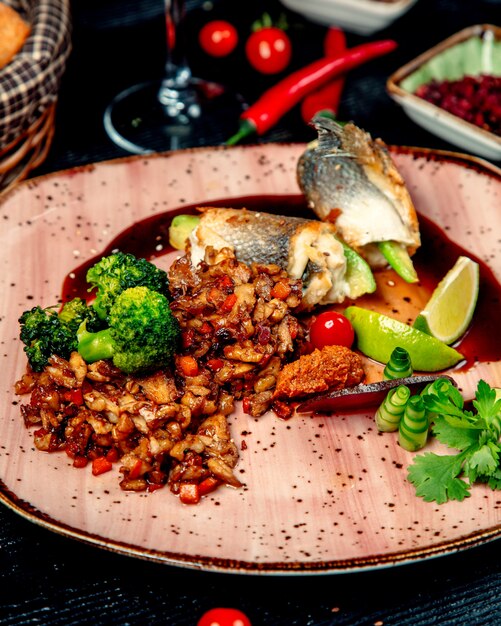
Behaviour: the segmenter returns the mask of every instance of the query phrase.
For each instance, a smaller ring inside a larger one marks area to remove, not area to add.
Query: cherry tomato
[[[320,349],[327,345],[341,345],[350,348],[354,341],[354,330],[349,320],[343,315],[334,311],[327,311],[318,315],[310,327],[310,342],[314,348]]]
[[[200,31],[199,36],[199,43],[203,50],[208,54],[215,57],[223,57],[229,55],[235,48],[238,42],[238,34],[236,28],[230,23],[224,20],[214,20],[205,24]]]
[[[213,608],[206,612],[200,619],[197,624],[197,626],[251,626],[251,622],[245,614],[238,610],[233,608]]]
[[[292,54],[292,46],[289,37],[282,29],[272,26],[268,26],[257,30],[252,33],[247,40],[245,48],[246,56],[251,66],[258,71],[264,74],[274,74],[280,72],[286,68],[290,62]]]

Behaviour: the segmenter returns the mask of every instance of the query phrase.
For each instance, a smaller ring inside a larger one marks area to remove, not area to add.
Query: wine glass
[[[233,132],[240,114],[246,105],[242,96],[224,85],[193,76],[186,57],[186,45],[183,21],[185,10],[183,0],[164,0],[166,32],[166,58],[164,75],[158,80],[145,82],[130,86],[115,96],[104,112],[104,128],[113,142],[126,151],[136,155],[196,146],[222,144]]]

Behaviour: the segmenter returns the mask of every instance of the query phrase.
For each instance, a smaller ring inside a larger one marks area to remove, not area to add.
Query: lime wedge
[[[437,286],[423,311],[418,315],[413,325],[417,329],[434,337],[449,345],[453,343],[465,333],[472,319],[478,297],[479,287],[479,265],[468,257],[460,256],[453,267],[444,277]]]
[[[350,321],[356,334],[356,347],[365,355],[384,364],[388,362],[394,349],[398,347],[404,348],[409,353],[414,370],[425,371],[439,371],[451,367],[464,358],[460,353],[443,342],[404,323],[374,311],[355,306],[350,306],[343,312]]]

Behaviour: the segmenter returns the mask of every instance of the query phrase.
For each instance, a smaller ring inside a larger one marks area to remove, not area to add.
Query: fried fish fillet
[[[300,157],[297,168],[298,184],[306,197],[309,205],[320,219],[334,223],[340,237],[366,259],[372,267],[382,267],[387,263],[377,245],[381,242],[391,241],[402,245],[411,256],[421,244],[417,215],[410,195],[382,140],[372,140],[370,135],[352,123],[342,126],[329,118],[318,116],[312,122],[318,132],[318,141],[313,142]]]

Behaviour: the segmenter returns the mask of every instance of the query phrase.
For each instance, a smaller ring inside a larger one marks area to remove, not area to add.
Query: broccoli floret
[[[84,320],[88,320],[89,327],[96,330],[99,328],[98,319],[94,311],[80,298],[75,298],[64,305],[59,314],[54,306],[44,309],[38,305],[29,310],[24,312],[19,319],[20,327],[20,339],[25,344],[24,351],[33,370],[37,372],[42,371],[47,364],[50,356],[57,355],[67,359],[73,351],[77,349],[77,329]]]
[[[97,289],[96,298],[92,305],[101,319],[107,320],[112,306],[118,296],[127,289],[139,286],[144,286],[167,297],[169,296],[168,285],[168,277],[166,272],[143,258],[138,258],[129,253],[118,252],[103,258],[88,270],[86,277],[91,287]]]
[[[109,328],[93,333],[88,331],[84,322],[78,332],[78,350],[84,360],[90,363],[102,359],[112,359],[115,366],[126,373],[141,372],[168,366],[172,359],[179,340],[180,332],[177,320],[172,313],[167,298],[163,295],[144,286],[125,289],[116,299],[109,312]]]
[[[104,326],[103,322],[99,317],[94,308],[89,306],[83,299],[77,297],[65,303],[58,315],[60,321],[71,329],[75,335],[75,338],[79,327],[86,319],[87,322],[87,329],[90,331],[96,331],[100,329]]]

